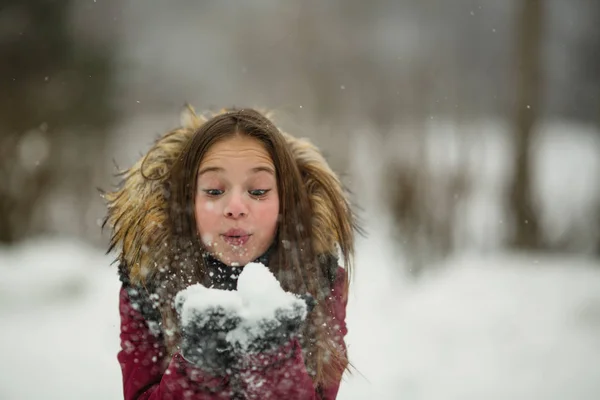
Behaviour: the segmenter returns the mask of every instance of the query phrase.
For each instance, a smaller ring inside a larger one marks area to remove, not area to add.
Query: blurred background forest
[[[227,106],[256,106],[273,110],[280,124],[295,135],[307,136],[323,148],[334,168],[344,175],[359,204],[375,204],[393,225],[399,249],[415,274],[431,262],[464,248],[484,250],[506,248],[577,252],[600,255],[600,29],[600,2],[547,0],[360,1],[350,0],[283,2],[264,0],[241,2],[106,0],[91,1],[1,0],[0,9],[0,242],[9,245],[39,235],[73,235],[103,247],[106,241],[98,227],[105,210],[96,188],[111,188],[116,163],[121,169],[130,166],[158,135],[177,125],[184,102],[190,102],[199,111]],[[370,148],[366,165],[380,167],[361,174],[356,150]]]
[[[119,348],[118,281],[112,255],[105,256],[109,233],[100,229],[106,210],[97,188],[109,189],[119,182],[113,174],[132,165],[158,136],[177,126],[186,101],[200,112],[232,106],[270,109],[285,131],[309,138],[322,148],[333,168],[341,174],[366,225],[368,237],[360,239],[347,316],[349,355],[358,372],[344,379],[340,399],[387,399],[596,400],[600,391],[600,91],[600,0],[331,0],[327,1],[71,0],[0,0],[0,322],[0,352],[6,361],[0,369],[0,399],[46,398],[121,399],[121,377],[116,355]]]

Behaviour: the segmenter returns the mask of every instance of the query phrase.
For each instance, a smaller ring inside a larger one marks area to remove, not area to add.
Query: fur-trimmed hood
[[[119,252],[118,259],[129,281],[134,284],[143,285],[154,276],[168,259],[167,245],[170,234],[167,211],[167,201],[164,183],[174,162],[197,130],[209,119],[226,111],[222,111],[208,116],[198,115],[189,105],[182,116],[181,126],[160,137],[146,155],[142,157],[130,168],[119,173],[121,181],[116,191],[102,193],[108,209],[104,224],[111,228],[110,251],[116,248]],[[353,234],[355,223],[349,201],[340,181],[317,148],[307,140],[296,138],[282,131],[295,158],[309,196],[310,205],[313,211],[313,244],[316,254],[338,255],[340,249],[346,265],[350,265],[354,249]]]

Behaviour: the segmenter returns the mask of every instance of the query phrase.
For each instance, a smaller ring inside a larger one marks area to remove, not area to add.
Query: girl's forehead
[[[216,143],[208,149],[200,164],[200,168],[214,164],[222,164],[219,166],[226,166],[234,164],[264,164],[273,166],[273,161],[269,153],[261,142],[253,138],[241,136],[235,136],[235,137],[223,140]]]

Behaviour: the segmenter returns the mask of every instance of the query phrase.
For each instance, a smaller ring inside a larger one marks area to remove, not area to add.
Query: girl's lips
[[[222,235],[225,242],[233,246],[243,246],[249,240],[250,236],[251,235],[245,234],[247,235],[238,236],[234,236]]]
[[[248,232],[242,229],[238,228],[232,228],[223,234],[223,236],[235,237],[248,236],[249,234]]]

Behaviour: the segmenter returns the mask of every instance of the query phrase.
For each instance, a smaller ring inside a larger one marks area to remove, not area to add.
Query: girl
[[[118,357],[122,370],[125,399],[334,399],[348,362],[344,338],[346,331],[345,319],[349,280],[354,248],[354,217],[340,182],[317,149],[306,140],[297,139],[279,130],[267,117],[252,109],[226,110],[204,118],[188,107],[181,127],[166,134],[130,169],[122,173],[122,182],[117,191],[104,194],[109,210],[105,221],[112,229],[110,249],[119,248],[121,347]],[[235,290],[238,276],[249,262],[260,261],[275,275],[283,290],[304,296],[308,306],[302,310],[281,310],[273,320],[262,321],[263,331],[244,349],[234,348],[223,338],[240,321],[238,316],[225,314],[218,306],[191,320],[179,318],[181,309],[174,301],[176,295],[193,284],[219,289]],[[339,266],[338,255],[343,257],[343,267]]]

